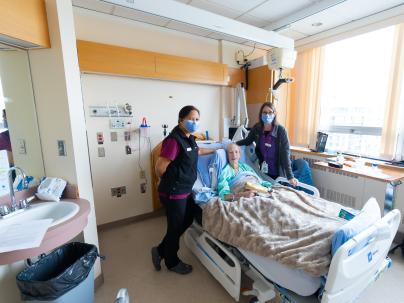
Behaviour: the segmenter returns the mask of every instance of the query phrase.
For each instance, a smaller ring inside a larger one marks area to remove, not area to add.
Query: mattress
[[[265,277],[269,280],[279,285],[280,286],[292,291],[301,296],[309,296],[315,293],[321,286],[322,278],[312,276],[302,270],[290,268],[272,259],[260,256],[246,250],[238,249],[248,261],[253,266]]]

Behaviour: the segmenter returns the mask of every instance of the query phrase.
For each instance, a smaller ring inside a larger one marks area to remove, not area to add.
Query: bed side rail
[[[286,178],[282,177],[278,177],[275,181],[277,183],[285,186],[289,186],[298,190],[305,189],[306,189],[305,193],[306,192],[314,196],[315,197],[320,197],[320,194],[317,188],[313,186],[304,183],[298,182],[298,183],[296,187],[292,186]]]
[[[390,266],[391,261],[386,257],[392,242],[397,232],[400,221],[401,215],[399,210],[395,209],[387,214],[373,225],[363,231],[340,247],[332,259],[323,297],[321,303],[328,303],[351,302],[355,301],[368,286],[379,277],[382,272]]]

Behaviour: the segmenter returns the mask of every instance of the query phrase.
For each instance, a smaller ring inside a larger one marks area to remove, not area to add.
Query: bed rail
[[[388,251],[395,236],[400,222],[401,215],[399,210],[395,209],[387,214],[373,225],[363,231],[340,247],[332,259],[323,296],[322,303],[327,303],[354,302],[371,283],[378,279],[382,272],[391,266],[391,261],[387,257]]]

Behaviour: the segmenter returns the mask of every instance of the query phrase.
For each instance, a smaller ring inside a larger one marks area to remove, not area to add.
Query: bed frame
[[[215,278],[238,303],[241,294],[254,296],[251,301],[262,303],[272,300],[279,293],[284,302],[293,303],[312,303],[316,302],[327,303],[346,303],[355,302],[359,296],[391,266],[391,261],[387,256],[389,249],[398,229],[401,216],[400,211],[395,209],[390,212],[370,227],[363,231],[340,247],[332,259],[323,294],[321,301],[314,295],[307,297],[300,296],[273,283],[265,277],[236,249],[217,240],[196,224],[189,228],[185,234],[185,241],[186,245]],[[252,290],[241,291],[241,280],[242,272],[253,280]]]

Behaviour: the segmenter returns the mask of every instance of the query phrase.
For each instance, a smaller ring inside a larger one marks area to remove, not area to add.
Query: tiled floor
[[[172,302],[179,303],[185,302],[192,303],[217,303],[235,302],[221,286],[182,243],[180,253],[182,259],[193,265],[194,271],[190,275],[182,276],[167,271],[164,266],[161,272],[156,272],[152,266],[150,258],[150,248],[159,242],[165,231],[165,217],[160,217],[104,231],[99,234],[101,253],[107,257],[103,264],[105,283],[96,291],[96,303],[113,303],[118,289],[123,287],[128,288],[132,303],[157,303],[161,302],[168,303]],[[398,251],[392,257],[394,263],[392,269],[383,275],[381,279],[370,287],[359,303],[395,303],[404,302],[404,261]],[[243,297],[240,302],[249,302],[248,298]],[[280,301],[274,300],[273,303]]]

